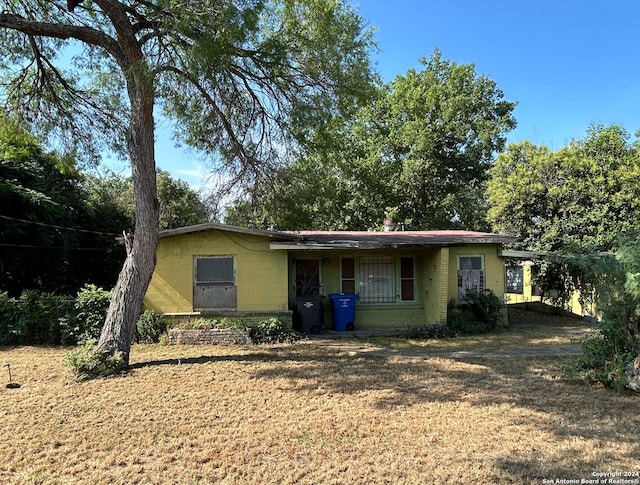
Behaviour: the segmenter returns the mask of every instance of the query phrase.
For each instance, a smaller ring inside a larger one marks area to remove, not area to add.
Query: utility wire
[[[101,247],[76,247],[70,246],[66,247],[60,246],[29,245],[21,244],[10,244],[0,243],[0,247],[24,248],[29,249],[39,249],[56,250],[79,251],[109,251],[115,248]]]
[[[9,217],[9,216],[0,215],[0,218],[9,220],[38,225],[46,227],[54,228],[58,229],[74,231],[101,235],[118,237],[120,234],[89,230],[69,227],[62,226],[51,224],[33,221],[26,220],[18,218]]]

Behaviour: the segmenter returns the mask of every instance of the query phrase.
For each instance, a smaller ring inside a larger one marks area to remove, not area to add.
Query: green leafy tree
[[[485,185],[493,159],[504,146],[506,133],[516,125],[512,113],[516,103],[505,101],[495,82],[483,75],[477,75],[473,65],[446,61],[437,49],[429,60],[422,59],[422,71],[411,70],[380,89],[375,99],[349,120],[336,120],[324,131],[315,133],[315,152],[304,154],[271,184],[256,187],[249,197],[242,197],[228,212],[228,220],[236,222],[246,221],[262,225],[291,229],[307,224],[305,228],[366,229],[380,226],[384,217],[392,214],[397,221],[412,229],[486,228]]]
[[[69,157],[64,158],[50,153],[46,153],[34,137],[4,117],[0,125],[0,243],[2,247],[0,254],[0,288],[16,297],[25,290],[31,289],[54,292],[74,292],[88,280],[101,282],[103,268],[109,264],[98,264],[116,245],[114,234],[106,232],[101,220],[92,217],[86,207],[82,174],[76,169],[74,161]]]
[[[133,185],[131,177],[125,177],[109,171],[105,176],[87,176],[87,185],[89,193],[88,199],[92,208],[103,215],[110,225],[119,224],[114,227],[120,234],[131,231],[134,225],[135,217],[135,210],[133,192]],[[198,194],[186,182],[172,178],[169,172],[157,169],[157,194],[160,207],[159,228],[163,230],[204,223],[208,221],[208,214],[207,207]]]
[[[606,127],[595,125],[590,127],[584,139],[573,141],[567,146],[555,151],[526,142],[510,145],[498,158],[492,169],[487,193],[490,206],[488,218],[494,229],[521,237],[519,248],[564,254],[571,254],[582,249],[604,252],[612,250],[619,238],[640,231],[640,160],[637,146],[629,142],[629,134],[619,126]],[[540,265],[539,282],[545,291],[552,290],[558,292],[560,301],[567,301],[572,292],[580,287],[580,276],[562,259],[548,260]],[[583,288],[583,295],[591,294],[589,288]]]
[[[583,140],[577,140],[554,152],[543,146],[539,147],[527,142],[511,145],[498,158],[491,170],[491,180],[488,186],[489,220],[495,229],[522,237],[521,247],[545,251],[561,251],[573,243],[595,247],[602,251],[609,249],[621,235],[640,228],[640,160],[637,147],[629,142],[629,135],[619,126],[608,127],[592,126]]]
[[[20,114],[42,129],[43,133],[81,152],[95,150],[99,140],[126,155],[131,163],[136,218],[134,236],[114,292],[98,347],[102,352],[121,353],[126,364],[137,317],[155,265],[160,210],[157,194],[154,142],[154,108],[159,107],[165,115],[176,120],[177,138],[213,157],[217,164],[239,178],[263,170],[283,156],[283,148],[306,142],[305,133],[339,113],[347,114],[370,88],[372,78],[368,54],[373,42],[356,11],[335,0],[221,0],[182,2],[171,0],[95,0],[91,2],[52,0],[12,0],[0,15],[0,76],[10,112]],[[83,49],[73,60],[74,71],[64,72],[55,56],[73,41]]]
[[[158,170],[157,180],[158,188],[158,197],[160,205],[160,229],[170,229],[204,223],[208,221],[208,215],[206,206],[197,193],[184,181],[173,179],[167,171]]]

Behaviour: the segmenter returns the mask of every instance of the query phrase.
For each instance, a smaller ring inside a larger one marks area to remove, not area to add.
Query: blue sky
[[[495,81],[507,100],[519,103],[514,113],[519,126],[508,135],[509,142],[529,141],[555,149],[562,147],[572,139],[583,138],[590,123],[619,124],[632,134],[640,128],[640,2],[633,0],[371,0],[353,0],[365,22],[375,27],[379,51],[372,56],[385,83],[412,68],[421,69],[417,59],[432,55],[435,46],[440,49],[445,60],[475,64],[477,74],[483,74]],[[181,149],[174,149],[167,130],[160,126],[158,132],[157,159],[159,167],[186,181],[196,189],[203,185],[205,164],[193,154]]]

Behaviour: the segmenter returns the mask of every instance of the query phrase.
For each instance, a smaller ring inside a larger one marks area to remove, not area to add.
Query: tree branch
[[[123,53],[117,41],[103,32],[90,27],[65,24],[40,22],[28,20],[18,15],[4,12],[0,14],[0,28],[6,28],[24,33],[31,36],[56,38],[61,39],[75,39],[85,43],[103,48],[116,59],[119,63],[124,60]]]

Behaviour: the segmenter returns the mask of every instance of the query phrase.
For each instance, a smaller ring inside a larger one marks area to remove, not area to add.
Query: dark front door
[[[320,267],[319,260],[315,259],[297,259],[295,263],[296,273],[296,297],[302,296],[319,295],[321,291],[320,272]]]

